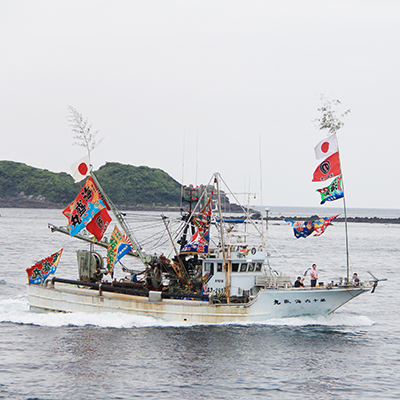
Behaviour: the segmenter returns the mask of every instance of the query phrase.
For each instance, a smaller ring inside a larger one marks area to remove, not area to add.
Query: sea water
[[[371,278],[367,271],[379,278],[389,278],[379,284],[374,294],[366,293],[350,302],[329,317],[308,317],[268,320],[256,324],[186,325],[165,322],[148,317],[113,314],[42,314],[29,311],[26,292],[27,277],[25,270],[39,260],[63,248],[63,253],[56,276],[75,279],[77,275],[75,251],[87,245],[60,233],[50,233],[47,223],[66,224],[60,210],[0,209],[0,399],[195,399],[199,398],[220,399],[387,399],[400,399],[400,321],[398,316],[400,296],[399,250],[400,224],[349,223],[350,263],[352,272],[357,272],[363,281]],[[316,262],[321,282],[346,276],[346,251],[343,223],[333,223],[322,236],[296,240],[289,225],[275,221],[268,224],[267,239],[271,267],[294,278]],[[127,213],[128,220],[147,217],[141,214]],[[157,242],[166,244],[161,236]],[[160,215],[149,213],[153,219]]]

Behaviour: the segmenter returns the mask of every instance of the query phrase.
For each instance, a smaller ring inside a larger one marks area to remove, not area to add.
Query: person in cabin
[[[203,277],[203,284],[201,294],[207,294],[207,283],[209,275],[208,271]]]
[[[298,288],[299,287],[304,287],[303,281],[305,280],[300,278],[302,277],[298,276],[300,277],[297,277],[297,279],[294,283],[294,287]]]
[[[353,286],[360,286],[360,278],[359,280],[358,275],[359,274],[355,273],[353,275]]]
[[[315,287],[318,279],[318,275],[317,268],[316,264],[313,264],[310,272],[311,282],[311,287]]]

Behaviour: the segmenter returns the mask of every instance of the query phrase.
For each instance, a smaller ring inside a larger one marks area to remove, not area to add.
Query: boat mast
[[[227,304],[230,304],[230,277],[231,273],[230,268],[230,263],[227,264],[226,260],[225,247],[223,229],[223,222],[221,204],[221,200],[219,184],[219,174],[215,172],[215,177],[214,182],[216,183],[217,189],[218,206],[219,220],[221,240],[221,244],[223,257],[223,261],[225,274],[225,289],[227,301]]]
[[[323,106],[317,110],[322,112],[322,117],[315,120],[319,123],[319,130],[328,129],[329,133],[333,133],[335,136],[337,147],[338,154],[339,158],[339,163],[340,171],[342,171],[340,157],[339,146],[336,134],[338,130],[342,128],[345,124],[339,119],[345,116],[352,111],[349,109],[342,113],[340,117],[336,117],[336,111],[332,108],[342,103],[338,100],[333,100],[331,101],[324,97],[326,96],[321,96],[321,100],[323,100]],[[347,279],[347,283],[349,283],[350,276],[349,259],[349,244],[348,233],[347,212],[343,176],[341,172],[342,178],[343,203],[345,218],[345,226],[346,248]]]
[[[179,266],[177,274],[182,283],[184,283],[188,284],[190,281],[190,279],[186,269],[180,256],[177,250],[171,234],[167,224],[166,221],[166,217],[162,215],[162,219],[174,250],[176,257]]]
[[[259,132],[259,157],[260,177],[260,197],[261,207],[263,207],[263,196],[262,177],[262,165],[261,146],[261,136]],[[261,233],[261,238],[263,245],[264,243],[264,237],[263,218],[263,213],[261,210],[261,228],[262,226]],[[269,227],[266,227],[266,231],[268,228]]]
[[[138,255],[144,265],[147,266],[154,258],[142,252],[140,248],[132,237],[130,231],[123,218],[121,214],[120,214],[115,206],[106,194],[95,175],[91,170],[90,174],[104,198],[105,198],[112,212],[130,241],[134,250]]]
[[[351,282],[350,281],[350,275],[349,256],[349,245],[348,230],[347,211],[345,197],[344,185],[343,180],[343,174],[342,177],[342,182],[343,196],[343,200],[345,219],[345,229],[346,235],[345,233],[346,239],[346,251],[347,271],[347,283]]]
[[[344,182],[341,163],[340,156],[339,146],[338,141],[336,136],[336,139],[338,151],[339,159],[339,164],[342,177],[342,181],[343,199],[343,204],[345,219],[345,229],[346,251],[346,273],[347,283],[351,282],[350,281],[350,273],[349,252],[349,244],[348,229],[347,212],[345,191],[344,186]]]

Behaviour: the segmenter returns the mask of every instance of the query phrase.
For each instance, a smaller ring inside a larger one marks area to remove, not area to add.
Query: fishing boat
[[[89,248],[77,252],[78,280],[60,278],[55,272],[62,250],[39,262],[27,270],[29,279],[28,292],[30,310],[42,312],[122,313],[147,316],[174,322],[193,324],[241,323],[265,321],[269,319],[321,315],[326,316],[363,293],[375,290],[379,280],[352,283],[348,275],[338,282],[318,283],[313,287],[307,284],[297,288],[292,278],[277,272],[270,267],[265,226],[267,222],[262,218],[257,221],[252,219],[248,207],[243,209],[242,218],[228,218],[221,205],[221,176],[216,172],[201,196],[189,188],[182,197],[189,202],[188,212],[181,215],[181,226],[177,233],[171,231],[168,218],[163,215],[160,219],[170,240],[171,253],[149,254],[145,252],[126,223],[124,215],[119,212],[105,192],[94,173],[91,173],[77,198],[63,212],[68,219],[68,227],[49,225],[52,232],[61,232],[87,242]],[[115,279],[115,269],[123,256],[140,260],[142,271],[122,267],[127,277]],[[104,235],[111,220],[110,209],[117,223],[109,240]],[[106,251],[106,257],[101,254],[102,249]]]

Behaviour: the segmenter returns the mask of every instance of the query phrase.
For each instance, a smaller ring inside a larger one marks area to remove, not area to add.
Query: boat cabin
[[[226,254],[226,263],[231,272],[231,288],[230,292],[231,296],[243,296],[246,292],[250,295],[256,294],[255,289],[256,277],[263,276],[263,265],[265,258],[265,253],[262,246],[237,245],[228,247]],[[205,280],[207,293],[224,294],[226,285],[226,276],[224,268],[224,261],[221,249],[217,249],[210,252],[203,262],[202,267],[203,269],[202,274]]]

